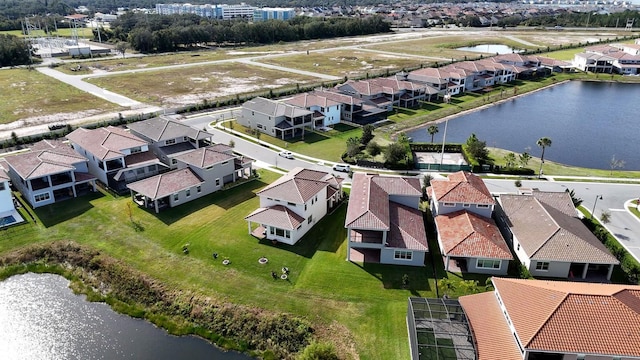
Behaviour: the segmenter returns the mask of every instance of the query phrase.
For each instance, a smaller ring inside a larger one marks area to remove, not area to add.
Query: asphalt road
[[[625,184],[580,182],[522,181],[522,187],[535,188],[547,191],[557,191],[574,190],[576,197],[583,199],[582,205],[592,212],[595,206],[594,216],[599,219],[603,211],[607,211],[611,213],[610,222],[604,225],[636,259],[640,262],[640,221],[625,209],[624,204],[629,200],[638,199],[640,195],[640,184]],[[513,180],[504,180],[488,179],[484,181],[492,193],[509,192],[515,192],[516,188]]]

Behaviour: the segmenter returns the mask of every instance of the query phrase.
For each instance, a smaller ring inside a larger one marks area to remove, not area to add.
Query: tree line
[[[193,14],[169,15],[130,13],[125,14],[112,23],[110,30],[102,30],[101,37],[116,41],[128,41],[133,49],[146,53],[175,51],[199,46],[214,45],[222,46],[237,45],[267,44],[292,41],[363,35],[390,32],[390,25],[379,16],[364,18],[336,18],[324,19],[305,17],[297,17],[288,21],[274,20],[252,23],[240,19],[228,20],[206,19]]]
[[[18,37],[11,35],[0,34],[0,67],[21,65],[29,63],[29,51],[24,40]]]

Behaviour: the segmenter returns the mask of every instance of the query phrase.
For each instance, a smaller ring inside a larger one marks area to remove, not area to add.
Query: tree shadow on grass
[[[228,210],[254,197],[257,190],[267,185],[267,184],[259,179],[256,179],[230,189],[218,191],[181,205],[171,208],[166,208],[161,210],[157,215],[153,209],[144,209],[148,212],[154,215],[165,224],[169,225],[189,215],[199,211],[209,206],[218,206],[226,210]],[[239,221],[243,221],[241,218]]]
[[[29,208],[35,215],[37,221],[41,222],[47,228],[68,220],[72,219],[88,211],[94,207],[91,201],[98,199],[105,196],[102,192],[96,191],[77,197],[34,209]]]

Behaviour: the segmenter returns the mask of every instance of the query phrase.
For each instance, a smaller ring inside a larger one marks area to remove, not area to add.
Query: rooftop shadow
[[[49,205],[33,209],[29,207],[28,210],[34,213],[37,221],[39,221],[47,228],[71,219],[80,215],[93,208],[91,201],[101,198],[106,195],[98,190],[78,197],[65,200]]]

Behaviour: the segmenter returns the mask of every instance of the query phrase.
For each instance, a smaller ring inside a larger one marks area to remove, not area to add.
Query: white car
[[[336,164],[333,166],[333,170],[336,171],[345,172],[349,173],[351,170],[349,165],[345,164]]]
[[[289,159],[293,159],[294,157],[292,153],[293,152],[287,151],[282,151],[277,154],[280,156]]]

